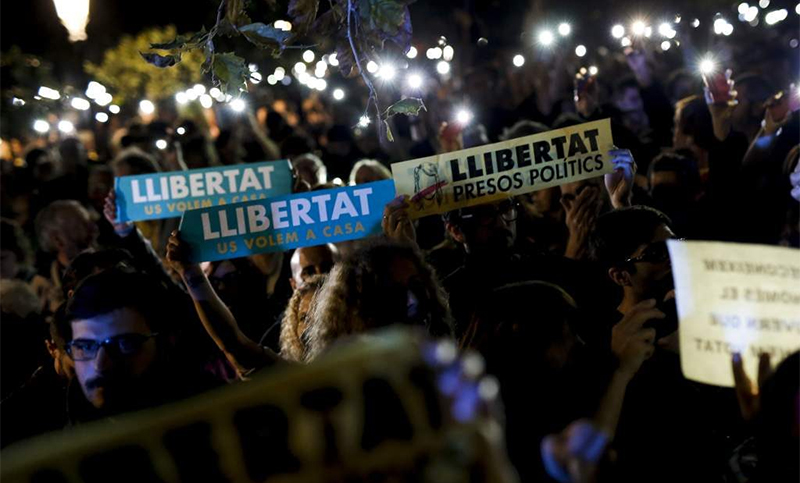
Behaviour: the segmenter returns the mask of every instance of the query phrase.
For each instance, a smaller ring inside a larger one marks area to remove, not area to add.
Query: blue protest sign
[[[208,207],[184,212],[179,229],[181,238],[190,248],[190,257],[193,262],[210,261],[241,257],[259,253],[283,251],[289,249],[357,239],[380,233],[384,206],[395,197],[394,181],[389,180],[360,185],[309,192],[228,205]]]
[[[287,160],[275,161],[173,172],[119,177],[115,179],[115,186],[118,220],[122,222],[178,217],[185,211],[200,208],[242,202],[279,196],[291,193],[292,185],[291,167]]]

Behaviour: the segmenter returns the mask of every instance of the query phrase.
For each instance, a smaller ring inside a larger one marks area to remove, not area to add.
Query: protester
[[[288,361],[301,362],[306,360],[307,353],[306,332],[308,325],[309,315],[315,302],[316,295],[322,287],[327,275],[312,275],[306,278],[295,290],[288,303],[287,308],[280,323],[280,356]]]

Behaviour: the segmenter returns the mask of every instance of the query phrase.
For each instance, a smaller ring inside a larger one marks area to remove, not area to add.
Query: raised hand
[[[704,88],[705,99],[712,117],[713,129],[715,137],[720,141],[724,141],[728,136],[731,130],[733,113],[738,103],[736,90],[734,88],[734,82],[731,78],[731,70],[726,70],[725,75],[727,90],[722,92],[716,92],[707,85]]]
[[[630,206],[631,202],[632,189],[634,184],[634,178],[637,168],[634,158],[630,151],[626,149],[615,149],[609,150],[609,154],[614,171],[605,175],[604,179],[606,188],[609,194],[613,207],[618,208]]]
[[[619,323],[614,326],[612,330],[611,348],[619,363],[618,372],[628,378],[632,378],[638,371],[643,363],[653,355],[656,332],[655,328],[643,328],[644,324],[650,320],[666,318],[666,314],[656,308],[656,299],[648,299],[632,307]]]
[[[565,253],[565,258],[580,259],[585,257],[588,246],[588,239],[600,210],[600,190],[594,186],[586,186],[574,200],[562,197],[561,201],[566,213],[566,222],[569,232],[569,236]]]
[[[115,232],[119,237],[124,238],[128,236],[135,228],[133,222],[118,222],[116,210],[116,197],[115,190],[112,188],[105,199],[103,212],[106,219],[113,227]]]
[[[790,181],[792,188],[791,195],[796,201],[800,201],[800,162],[798,162],[794,170],[790,175]]]
[[[396,240],[408,242],[416,245],[416,234],[414,225],[408,213],[409,204],[407,195],[401,195],[388,203],[385,207],[382,222],[382,228],[385,235],[389,238]]]
[[[770,358],[769,353],[762,353],[759,357],[758,380],[758,388],[753,387],[752,382],[744,370],[742,358],[740,353],[734,353],[732,356],[732,368],[735,385],[735,389],[741,412],[743,419],[748,422],[753,420],[758,412],[760,406],[759,391],[765,381],[772,373]]]
[[[168,241],[167,246],[166,260],[173,269],[185,280],[187,275],[196,274],[201,274],[202,271],[199,265],[188,261],[189,249],[187,245],[180,239],[180,235],[177,231],[173,231]]]
[[[541,449],[543,462],[545,469],[550,476],[561,483],[581,483],[593,481],[597,470],[597,465],[605,451],[610,440],[609,435],[590,421],[583,419],[572,423],[560,433],[546,436],[543,440]]]

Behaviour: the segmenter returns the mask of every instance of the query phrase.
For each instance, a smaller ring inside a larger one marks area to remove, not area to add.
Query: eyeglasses
[[[666,240],[653,243],[649,245],[643,250],[642,254],[636,257],[631,257],[625,260],[625,263],[632,263],[643,262],[650,263],[660,263],[669,260],[669,252],[667,242]],[[673,240],[682,241],[686,240],[682,238],[673,239]]]
[[[464,220],[474,219],[478,224],[486,226],[490,225],[496,221],[498,216],[505,222],[512,222],[516,220],[518,216],[518,203],[510,201],[495,205],[483,205],[476,207],[470,209],[470,213],[462,214],[461,217]]]
[[[147,340],[160,335],[157,333],[144,334],[132,333],[114,336],[101,341],[89,339],[78,339],[70,341],[66,347],[67,353],[76,361],[87,361],[95,359],[100,347],[104,347],[115,356],[125,356],[134,354],[138,352]]]

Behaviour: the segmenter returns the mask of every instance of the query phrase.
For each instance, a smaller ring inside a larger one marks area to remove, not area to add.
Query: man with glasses
[[[67,340],[66,351],[73,360],[76,379],[82,394],[78,395],[74,383],[68,392],[70,420],[76,422],[91,420],[155,406],[194,395],[215,385],[198,368],[185,364],[192,359],[177,355],[169,336],[175,333],[175,323],[170,308],[176,305],[159,282],[146,275],[111,269],[88,277],[80,283],[67,304],[63,330]]]

